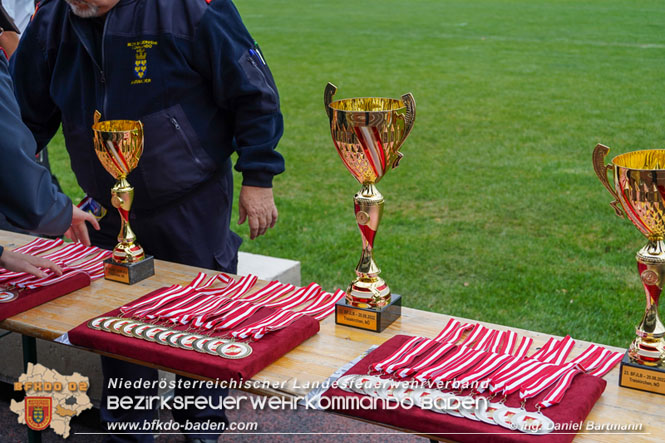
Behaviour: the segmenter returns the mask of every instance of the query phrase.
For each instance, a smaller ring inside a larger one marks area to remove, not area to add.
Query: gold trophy
[[[95,153],[104,167],[117,181],[111,190],[111,203],[118,210],[121,221],[121,228],[118,238],[118,242],[113,251],[112,257],[105,261],[105,279],[112,280],[128,284],[132,284],[154,275],[154,260],[152,256],[146,256],[144,250],[136,241],[136,236],[129,225],[129,216],[134,194],[134,189],[128,182],[126,178],[129,173],[136,168],[143,151],[143,126],[140,121],[118,120],[100,121],[101,114],[96,110],[93,125]]]
[[[598,144],[593,151],[593,161],[594,169],[600,180],[615,199],[611,204],[618,216],[622,217],[626,216],[648,240],[647,244],[636,253],[638,271],[646,294],[646,308],[642,320],[636,328],[636,336],[621,364],[620,386],[665,394],[665,335],[665,328],[659,318],[658,309],[659,300],[665,281],[665,183],[665,150],[644,150],[626,153],[613,158],[610,165],[604,165],[604,159],[609,151],[608,147]],[[607,176],[607,170],[613,171],[614,188],[610,185]]]
[[[413,127],[415,119],[415,100],[409,92],[398,99],[372,97],[332,100],[337,88],[329,82],[324,93],[324,105],[329,118],[332,138],[337,151],[345,166],[363,187],[354,197],[356,221],[361,234],[363,249],[356,271],[357,278],[348,286],[346,299],[336,305],[336,323],[380,332],[401,315],[401,296],[391,293],[390,288],[379,275],[381,271],[374,261],[373,253],[375,237],[382,217],[384,198],[375,186],[388,171],[397,166],[402,156],[399,150]]]

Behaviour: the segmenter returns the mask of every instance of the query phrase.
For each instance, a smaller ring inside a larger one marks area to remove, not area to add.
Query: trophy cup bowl
[[[111,191],[111,203],[118,210],[121,221],[121,228],[118,238],[118,244],[114,247],[112,257],[105,262],[105,278],[130,284],[137,282],[154,274],[154,261],[152,257],[147,257],[143,249],[136,241],[136,236],[129,225],[129,215],[134,195],[134,190],[127,180],[127,176],[137,166],[143,150],[143,127],[141,121],[121,120],[98,121],[102,115],[96,112],[93,127],[95,152],[103,167],[117,180]]]
[[[615,199],[611,204],[618,216],[626,216],[647,239],[647,244],[637,252],[636,257],[639,275],[646,294],[646,308],[642,320],[636,328],[636,337],[631,344],[628,353],[629,361],[641,366],[665,369],[665,328],[659,318],[658,308],[659,300],[665,280],[665,245],[663,241],[665,237],[665,150],[643,150],[630,152],[614,157],[609,165],[604,165],[604,158],[609,151],[609,147],[599,144],[594,148],[593,159],[594,169],[602,183]],[[607,176],[607,171],[612,171],[614,186],[611,186]],[[645,389],[642,384],[639,389]]]
[[[332,101],[337,88],[329,82],[324,93],[324,105],[329,118],[332,138],[337,151],[345,166],[361,185],[361,190],[354,196],[354,206],[357,224],[361,233],[363,249],[356,271],[356,276],[347,289],[346,304],[350,307],[362,308],[377,311],[383,311],[392,304],[401,304],[401,300],[393,300],[390,288],[379,275],[381,271],[374,261],[373,253],[375,236],[382,216],[384,199],[381,193],[377,190],[376,185],[389,170],[397,166],[402,156],[399,151],[414,125],[415,119],[415,101],[410,93],[404,95],[399,99],[374,97],[352,98]],[[369,321],[378,330],[382,330],[381,324],[386,322],[377,318]],[[359,323],[351,326],[362,327]],[[369,326],[362,329],[374,329]]]

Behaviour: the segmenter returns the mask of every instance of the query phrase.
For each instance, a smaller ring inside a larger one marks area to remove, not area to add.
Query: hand
[[[97,220],[91,213],[82,210],[76,206],[72,205],[73,209],[72,216],[72,222],[70,228],[65,232],[64,236],[75,242],[80,242],[87,246],[91,245],[88,232],[85,222],[89,222],[97,230],[101,229]]]
[[[5,249],[0,257],[0,265],[10,271],[19,272],[26,272],[41,278],[45,277],[48,275],[39,268],[44,268],[52,270],[57,276],[62,275],[62,269],[56,264],[50,260],[35,256],[10,251]]]
[[[242,186],[240,191],[239,200],[239,216],[238,225],[243,224],[247,218],[250,230],[250,239],[254,239],[259,236],[265,234],[268,228],[274,227],[278,217],[278,212],[274,202],[272,188],[266,188],[250,186]]]

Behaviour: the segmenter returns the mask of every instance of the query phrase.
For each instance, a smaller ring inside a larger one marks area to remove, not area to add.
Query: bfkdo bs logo
[[[47,428],[51,422],[52,418],[52,397],[25,397],[25,420],[28,427],[33,430],[37,431],[41,431]]]

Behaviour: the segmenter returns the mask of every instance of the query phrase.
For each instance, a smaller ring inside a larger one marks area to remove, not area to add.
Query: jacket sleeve
[[[58,191],[56,186],[52,183],[50,173],[43,167],[37,164],[34,159],[35,143],[32,135],[19,118],[19,109],[12,91],[12,82],[8,72],[8,64],[4,56],[0,55],[0,134],[0,204],[0,210],[14,225],[32,232],[50,235],[61,235],[70,227],[72,212],[72,204],[70,199]]]
[[[14,92],[20,108],[22,120],[32,133],[36,143],[36,153],[42,150],[56,133],[61,123],[61,113],[51,98],[50,92],[51,78],[51,70],[44,45],[40,41],[40,34],[47,25],[44,18],[37,12],[32,21],[25,30],[17,48],[10,61],[10,69],[14,84]]]
[[[193,48],[194,53],[192,59],[195,69],[211,82],[215,101],[219,107],[234,116],[233,120],[235,147],[239,157],[234,168],[243,174],[243,185],[271,187],[273,176],[284,171],[284,158],[275,150],[283,131],[283,122],[276,85],[263,55],[245,27],[238,12],[230,0],[215,0],[208,7],[197,28]]]

